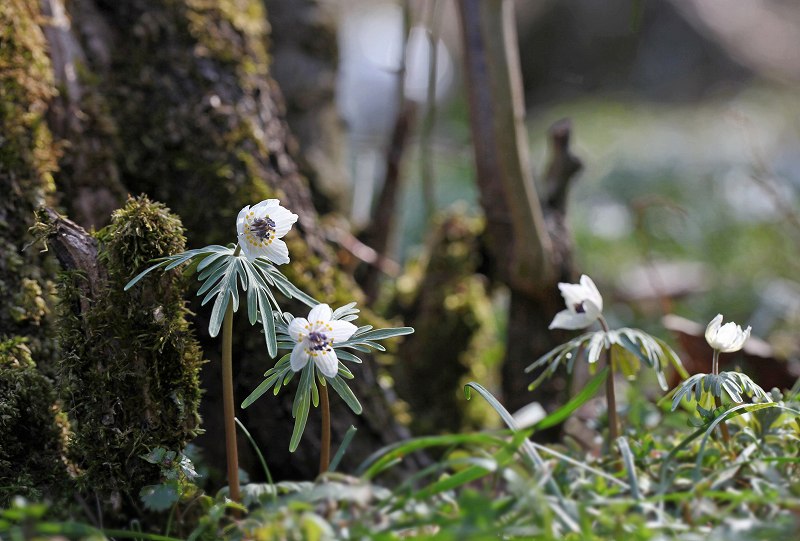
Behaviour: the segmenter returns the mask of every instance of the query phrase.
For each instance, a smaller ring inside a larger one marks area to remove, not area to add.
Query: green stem
[[[238,470],[238,455],[236,435],[235,413],[233,383],[232,354],[233,303],[231,299],[227,306],[222,325],[222,369],[223,401],[228,482],[230,499],[236,502],[240,502],[240,494]],[[237,245],[234,257],[239,255],[241,247]]]
[[[730,435],[729,430],[727,426],[727,422],[723,420],[719,426],[722,434],[723,440],[726,446],[730,443]],[[714,396],[716,409],[722,407],[721,397]],[[715,350],[715,354],[717,353]]]
[[[319,387],[320,393],[320,404],[322,415],[321,445],[320,456],[320,464],[319,471],[321,475],[328,471],[330,460],[331,434],[330,414],[329,397],[328,398],[327,382],[323,382]]]
[[[612,349],[609,347],[606,351],[607,366],[609,367],[609,372],[606,381],[606,392],[609,432],[608,448],[610,453],[613,448],[614,443],[619,436],[619,422],[616,405],[614,378],[614,366]],[[598,320],[604,332],[608,333],[609,329],[608,324],[601,315]]]
[[[712,368],[712,374],[714,375],[718,375],[719,371],[719,354],[720,354],[719,350],[715,349],[714,349],[713,353]]]

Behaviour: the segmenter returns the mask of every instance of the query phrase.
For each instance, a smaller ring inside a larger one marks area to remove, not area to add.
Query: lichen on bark
[[[44,117],[48,104],[55,93],[43,35],[35,22],[39,12],[36,1],[8,0],[0,11],[0,195],[0,295],[5,300],[0,309],[0,339],[10,339],[16,336],[25,337],[33,357],[47,370],[54,351],[49,315],[52,304],[53,268],[48,266],[47,257],[36,249],[26,248],[32,238],[27,229],[35,223],[34,212],[53,191],[52,173],[56,168],[57,153]]]

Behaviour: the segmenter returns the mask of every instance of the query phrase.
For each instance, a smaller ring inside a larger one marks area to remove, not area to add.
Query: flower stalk
[[[223,402],[227,467],[227,474],[229,486],[229,498],[236,502],[240,501],[240,492],[238,470],[238,451],[237,447],[234,403],[232,357],[233,311],[233,302],[228,302],[222,325],[222,372]],[[241,247],[237,246],[233,257],[239,256]]]
[[[606,392],[609,432],[609,438],[608,445],[611,450],[614,441],[619,437],[619,422],[616,405],[614,374],[614,368],[613,349],[609,346],[606,350],[606,357],[609,370],[606,382]],[[609,327],[603,316],[599,316],[598,320],[605,334],[609,332]]]
[[[330,462],[331,432],[330,410],[327,383],[323,382],[319,387],[320,395],[320,405],[322,417],[321,434],[320,464],[319,469],[320,476],[328,470]]]

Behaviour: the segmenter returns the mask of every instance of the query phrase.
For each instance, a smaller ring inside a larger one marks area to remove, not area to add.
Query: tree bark
[[[520,74],[513,0],[462,0],[459,4],[465,55],[465,67],[478,181],[482,205],[487,218],[487,236],[495,277],[508,286],[511,294],[506,356],[502,370],[504,403],[512,411],[538,400],[550,409],[559,402],[565,386],[563,381],[556,380],[539,388],[535,394],[528,393],[523,369],[559,343],[564,334],[548,332],[547,326],[562,304],[556,284],[572,278],[571,244],[564,220],[568,184],[581,165],[569,151],[569,124],[555,125],[551,133],[553,157],[547,175],[547,191],[544,205],[538,200],[528,159],[528,145],[524,122],[525,111]]]
[[[235,216],[242,207],[273,196],[300,216],[297,230],[287,236],[292,262],[282,269],[301,289],[334,306],[362,298],[352,279],[340,270],[321,229],[307,180],[300,173],[293,152],[294,144],[285,120],[282,94],[268,71],[267,20],[260,0],[216,2],[137,0],[118,2],[114,0],[47,0],[44,5],[57,17],[48,23],[48,47],[64,90],[50,118],[58,135],[75,140],[65,148],[56,182],[66,207],[87,227],[104,222],[121,189],[144,194],[165,203],[180,216],[187,229],[188,247],[235,242]],[[237,414],[261,446],[277,478],[313,478],[316,474],[316,446],[319,442],[318,423],[309,423],[304,443],[294,456],[288,453],[292,388],[277,398],[269,396]],[[406,434],[397,423],[369,362],[359,367],[352,387],[364,406],[365,414],[355,419],[335,397],[332,401],[334,447],[352,423],[360,430],[341,467],[351,468],[372,451]],[[273,364],[264,351],[263,338],[237,314],[234,349],[235,395],[238,404],[261,380],[262,373]],[[218,344],[200,333],[201,342],[210,360],[202,374],[205,389],[202,411],[207,435],[200,440],[211,464],[224,464],[224,451],[217,434],[221,432]],[[242,467],[255,475],[261,470],[244,440],[239,441]],[[199,329],[206,328],[207,309],[192,304]],[[307,308],[295,304],[284,307],[299,315]],[[378,320],[364,311],[364,324]],[[140,268],[130,268],[131,277]]]

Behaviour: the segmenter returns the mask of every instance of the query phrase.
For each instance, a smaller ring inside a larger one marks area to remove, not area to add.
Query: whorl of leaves
[[[545,379],[553,375],[561,365],[565,363],[568,374],[572,372],[576,359],[583,358],[594,368],[604,350],[609,350],[613,353],[615,365],[630,380],[639,373],[643,364],[654,370],[660,386],[664,390],[669,389],[664,370],[670,363],[684,378],[688,376],[677,354],[662,340],[637,329],[623,328],[616,330],[591,332],[583,334],[555,348],[538,359],[526,368],[524,372],[529,373],[541,367],[545,367],[541,374],[529,385],[529,390],[533,390]]]
[[[247,303],[249,322],[253,325],[260,320],[263,326],[268,353],[273,358],[277,352],[273,310],[281,313],[280,307],[272,291],[273,287],[289,299],[295,298],[310,306],[318,304],[314,299],[297,288],[271,263],[261,258],[251,261],[242,254],[236,254],[235,245],[225,246],[213,245],[198,249],[190,250],[154,260],[155,264],[149,267],[136,276],[125,285],[125,291],[131,288],[149,273],[160,268],[166,272],[188,263],[187,272],[196,272],[201,285],[196,295],[204,295],[201,306],[214,299],[208,330],[211,337],[217,336],[220,330],[226,309],[231,302],[234,312],[238,311],[240,298],[238,284],[247,294]]]
[[[349,350],[366,353],[372,350],[385,351],[384,347],[376,341],[413,333],[413,328],[406,327],[375,329],[369,324],[358,328],[349,340],[332,344],[339,361],[338,374],[333,378],[327,378],[317,369],[315,363],[309,362],[300,372],[300,381],[295,396],[292,409],[295,424],[289,447],[292,452],[296,450],[304,430],[311,404],[315,407],[319,407],[319,392],[317,381],[323,385],[330,385],[354,413],[359,414],[363,411],[361,405],[345,380],[355,378],[343,361],[361,363],[361,359]],[[295,374],[290,365],[290,353],[286,353],[275,365],[264,374],[265,379],[242,403],[241,407],[246,408],[271,389],[275,395],[292,380]],[[283,350],[291,350],[295,345],[288,332],[288,326],[294,318],[292,314],[285,312],[274,322],[278,339],[277,348]],[[352,302],[337,309],[332,313],[332,320],[354,321],[359,311]]]
[[[722,372],[718,374],[697,374],[684,381],[673,397],[672,410],[676,409],[684,397],[700,402],[703,395],[708,393],[715,398],[722,398],[723,390],[734,403],[744,403],[743,395],[752,397],[756,402],[772,402],[772,398],[748,376],[739,372]]]

